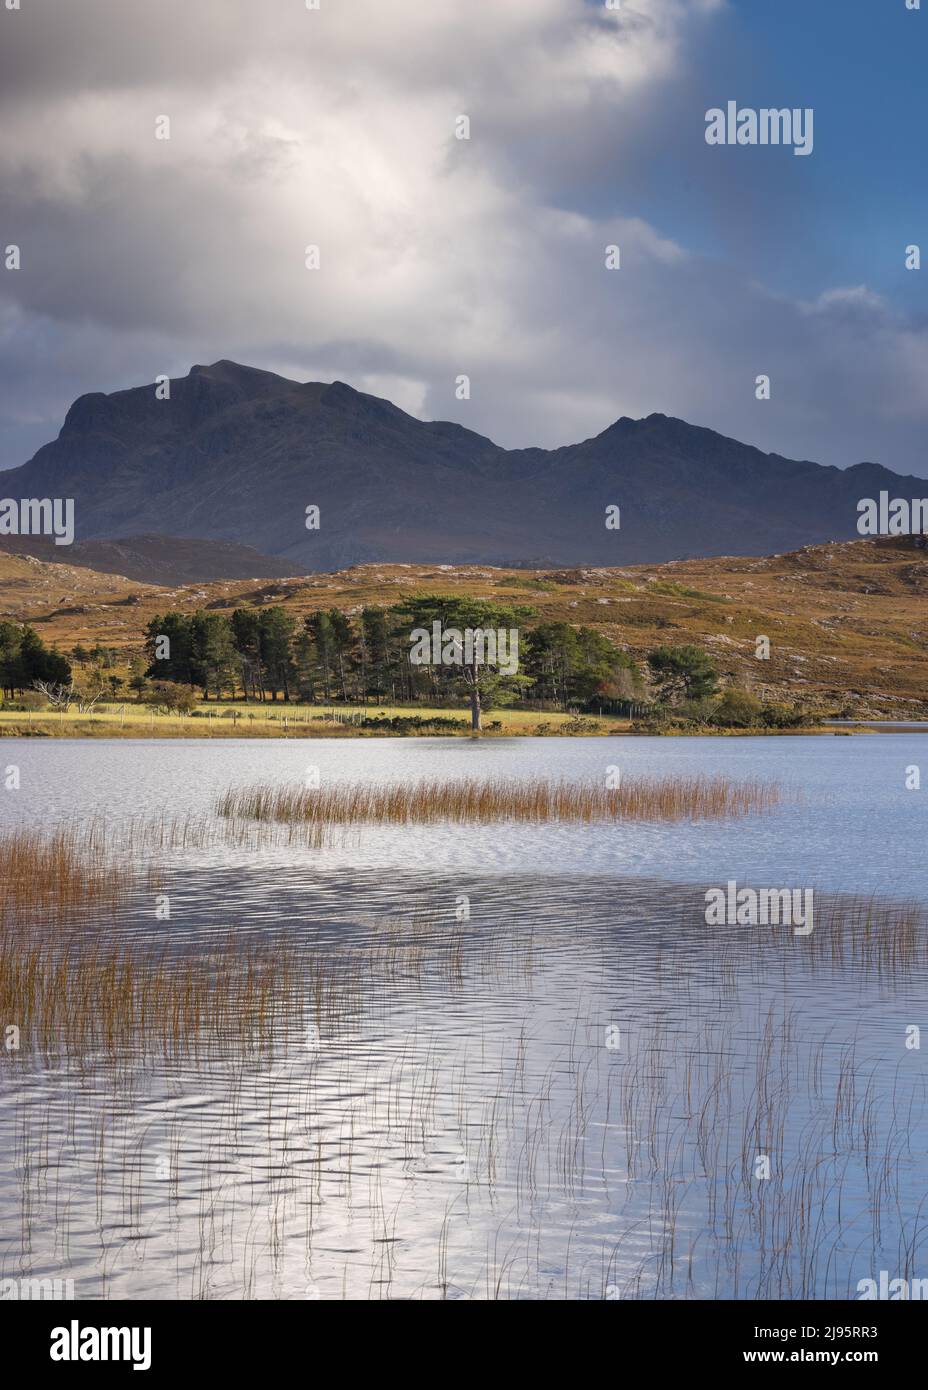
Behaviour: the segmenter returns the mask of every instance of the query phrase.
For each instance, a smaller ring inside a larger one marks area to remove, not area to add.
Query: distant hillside
[[[595,437],[564,448],[506,450],[454,423],[418,421],[389,403],[341,384],[300,383],[223,360],[172,382],[170,401],[157,400],[153,384],[109,395],[86,394],[71,406],[59,437],[3,479],[4,495],[74,497],[78,538],[115,540],[127,536],[200,537],[254,547],[289,569],[328,570],[362,562],[485,563],[513,566],[610,565],[702,555],[767,553],[856,535],[857,501],[884,488],[902,497],[921,496],[926,484],[865,462],[844,470],[769,455],[715,433],[662,415],[620,420]],[[307,531],[304,512],[311,503],[321,508],[321,530]],[[621,507],[621,530],[606,530],[605,508]],[[229,573],[240,574],[231,555]]]
[[[337,573],[266,581],[230,580],[165,589],[65,564],[0,554],[0,617],[32,622],[47,642],[68,653],[75,645],[112,647],[124,657],[141,646],[146,625],[155,613],[281,604],[299,619],[314,610],[335,606],[353,612],[363,605],[391,605],[408,596],[431,593],[466,594],[532,605],[538,619],[592,626],[639,660],[657,645],[694,643],[710,651],[726,678],[767,698],[806,703],[810,708],[899,717],[928,717],[928,554],[906,539],[838,543],[762,558],[730,557],[611,569],[589,567],[534,571],[477,567],[410,565],[366,565]],[[770,660],[755,659],[755,639],[761,634],[770,638]]]
[[[263,555],[251,547],[232,542],[202,539],[174,539],[166,536],[149,535],[113,540],[88,540],[76,542],[69,547],[57,546],[53,540],[37,537],[0,537],[0,550],[13,554],[28,555],[55,564],[63,563],[85,567],[99,573],[111,573],[148,583],[167,585],[196,583],[223,578],[270,578],[306,572],[301,567],[274,557]]]

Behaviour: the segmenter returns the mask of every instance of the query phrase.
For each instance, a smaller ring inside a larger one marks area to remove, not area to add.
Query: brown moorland
[[[50,563],[28,556],[0,554],[0,617],[33,624],[44,640],[68,654],[75,644],[111,646],[126,661],[141,648],[145,626],[155,613],[279,604],[299,617],[319,608],[335,606],[352,613],[365,605],[390,605],[408,597],[439,592],[531,604],[539,621],[561,620],[591,626],[640,660],[655,646],[694,643],[709,650],[726,680],[753,690],[760,699],[802,703],[811,710],[845,709],[857,716],[924,717],[928,711],[928,553],[906,537],[831,543],[766,557],[724,557],[622,567],[531,570],[424,564],[368,564],[333,573],[268,580],[225,580],[169,588],[135,581],[62,562]],[[755,659],[755,639],[761,634],[770,637],[770,661]]]

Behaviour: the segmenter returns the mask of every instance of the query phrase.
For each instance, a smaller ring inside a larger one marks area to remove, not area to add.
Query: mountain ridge
[[[345,382],[301,382],[224,358],[171,380],[169,400],[158,400],[154,384],[109,393],[89,392],[72,403],[57,438],[7,475],[2,489],[10,496],[73,496],[78,541],[115,541],[136,536],[234,543],[316,572],[362,563],[483,563],[507,566],[618,565],[713,555],[771,553],[855,536],[861,488],[918,497],[926,483],[865,461],[843,469],[766,452],[702,426],[657,412],[640,419],[624,416],[576,445],[508,449],[454,421],[420,421],[389,401],[360,391]],[[606,530],[606,509],[620,507],[620,530]],[[306,508],[320,507],[320,528],[306,530]]]

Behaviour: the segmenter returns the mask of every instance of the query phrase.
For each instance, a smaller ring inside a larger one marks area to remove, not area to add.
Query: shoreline
[[[89,741],[94,739],[158,741],[187,740],[205,742],[215,739],[240,741],[293,739],[305,741],[340,739],[484,739],[488,740],[534,738],[545,740],[557,739],[627,737],[634,738],[831,737],[851,737],[868,733],[928,732],[924,729],[858,727],[839,730],[822,725],[791,729],[745,728],[697,728],[660,731],[616,725],[541,732],[531,726],[490,729],[480,731],[445,729],[431,731],[376,729],[366,730],[348,725],[329,725],[324,728],[312,728],[303,723],[260,725],[246,730],[216,721],[212,729],[202,727],[202,720],[193,726],[163,719],[152,725],[143,720],[124,727],[116,721],[87,719],[64,721],[59,726],[55,720],[22,722],[22,727],[0,720],[0,739],[17,740],[40,739]]]
[[[928,732],[928,721],[910,723],[896,717],[849,720],[825,720],[795,727],[685,725],[649,726],[639,716],[581,715],[507,707],[485,711],[483,729],[474,732],[470,725],[469,710],[422,706],[331,706],[287,705],[282,702],[266,706],[216,705],[203,704],[188,714],[159,712],[133,705],[109,706],[81,713],[76,709],[61,713],[23,709],[0,709],[0,739],[139,739],[144,740],[279,739],[462,738],[466,739],[612,737],[702,738],[813,736],[851,737],[866,733]]]

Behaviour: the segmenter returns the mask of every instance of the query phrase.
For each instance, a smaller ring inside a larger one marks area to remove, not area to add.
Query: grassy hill
[[[767,700],[781,700],[829,713],[843,709],[857,716],[928,717],[928,554],[908,538],[833,543],[763,558],[724,557],[605,569],[519,570],[474,566],[368,564],[338,572],[271,580],[228,580],[170,588],[144,584],[66,563],[50,563],[27,556],[0,554],[0,616],[31,623],[46,641],[68,654],[76,644],[110,646],[126,660],[140,647],[146,622],[158,611],[280,604],[299,616],[332,605],[351,612],[366,604],[390,605],[402,597],[431,593],[466,594],[531,604],[541,621],[557,619],[595,627],[639,660],[654,646],[695,643],[711,652],[724,676]],[[762,635],[770,639],[770,660],[755,659],[755,639]]]

